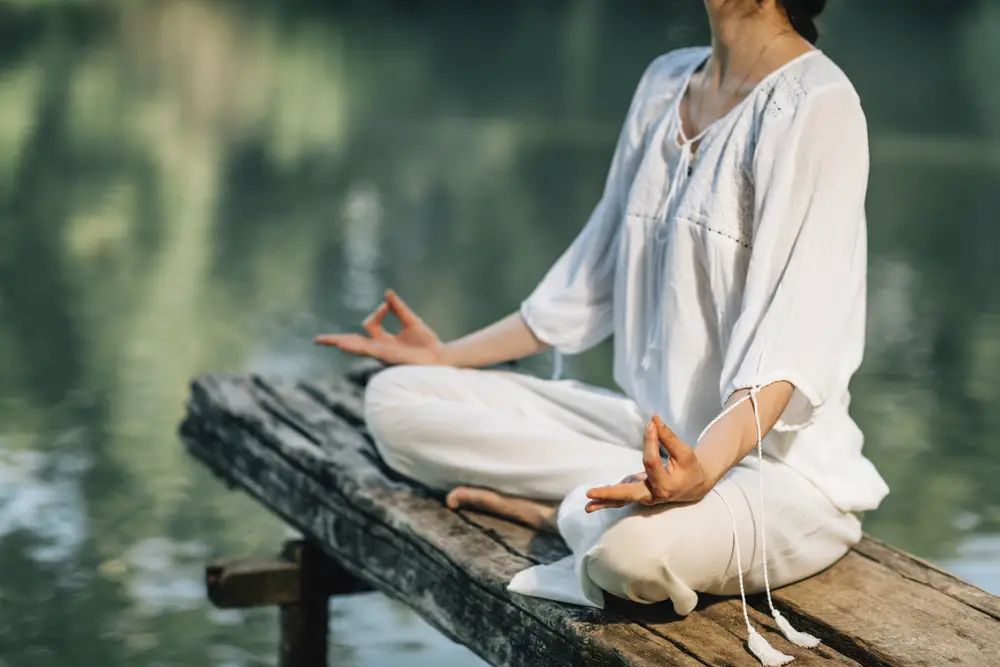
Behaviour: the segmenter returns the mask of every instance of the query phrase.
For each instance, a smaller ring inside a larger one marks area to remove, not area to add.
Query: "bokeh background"
[[[314,333],[352,328],[388,285],[394,286],[446,337],[464,333],[514,309],[584,222],[597,197],[630,94],[646,64],[658,53],[707,40],[701,0],[481,0],[321,0],[305,1],[10,0],[0,3],[0,667],[248,667],[274,664],[277,627],[274,611],[214,612],[203,598],[202,566],[210,558],[273,552],[288,531],[247,498],[227,490],[185,456],[176,436],[189,378],[208,369],[323,377],[346,361],[309,343]],[[868,530],[1000,594],[1000,2],[993,0],[837,0],[827,12],[821,46],[854,78],[869,116],[873,161],[870,195],[870,323],[867,359],[854,384],[854,413],[868,435],[867,450],[890,483],[892,494],[866,522]],[[479,661],[385,598],[373,594],[333,601],[333,653],[338,665],[475,665]],[[572,375],[610,385],[607,346],[570,361]],[[548,360],[540,357],[528,368],[547,373]]]

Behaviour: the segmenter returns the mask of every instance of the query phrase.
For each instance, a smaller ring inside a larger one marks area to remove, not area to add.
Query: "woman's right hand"
[[[316,344],[334,347],[352,354],[372,357],[390,364],[435,365],[442,363],[442,344],[436,333],[417,316],[393,290],[386,290],[383,302],[363,321],[363,327],[367,335],[353,334],[330,334],[317,336],[314,340]],[[395,315],[402,327],[398,334],[391,334],[383,328],[382,323],[389,313]]]

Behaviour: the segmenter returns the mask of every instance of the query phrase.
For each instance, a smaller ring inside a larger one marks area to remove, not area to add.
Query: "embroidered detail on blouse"
[[[766,106],[766,112],[774,118],[779,119],[789,112],[795,109],[806,95],[806,91],[799,76],[792,77],[785,73],[781,73],[771,90],[770,98]]]
[[[748,248],[752,246],[755,203],[755,193],[752,173],[747,166],[741,165],[737,172],[737,182],[736,186],[738,190],[737,201],[737,208],[738,224],[742,239],[750,239],[746,243]]]
[[[745,248],[752,249],[751,243],[734,235],[729,232],[712,226],[701,220],[694,219],[694,216],[688,217],[682,216],[678,216],[678,220],[684,220],[689,223],[705,229],[705,230],[733,241]]]

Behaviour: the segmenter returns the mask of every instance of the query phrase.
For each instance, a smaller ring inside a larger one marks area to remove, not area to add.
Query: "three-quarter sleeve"
[[[565,354],[578,354],[598,344],[613,332],[613,295],[616,263],[622,218],[630,180],[640,158],[643,132],[642,109],[645,94],[658,62],[654,61],[644,74],[633,97],[628,114],[621,130],[602,195],[581,232],[551,268],[526,300],[522,302],[520,312],[527,326],[538,339]]]
[[[847,85],[815,92],[793,108],[766,113],[760,129],[752,165],[754,188],[754,233],[741,309],[727,345],[720,389],[723,404],[734,391],[781,381],[789,381],[796,389],[777,429],[799,429],[812,422],[824,402],[843,398],[850,378],[861,362],[864,343],[867,247],[864,209],[869,169],[868,137],[865,117],[855,92]]]

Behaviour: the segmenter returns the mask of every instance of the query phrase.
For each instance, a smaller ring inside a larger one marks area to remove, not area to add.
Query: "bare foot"
[[[447,506],[452,509],[468,508],[492,514],[515,521],[536,529],[551,532],[557,532],[556,523],[556,516],[558,505],[519,497],[505,495],[489,489],[463,486],[455,488],[447,495],[446,502]]]

